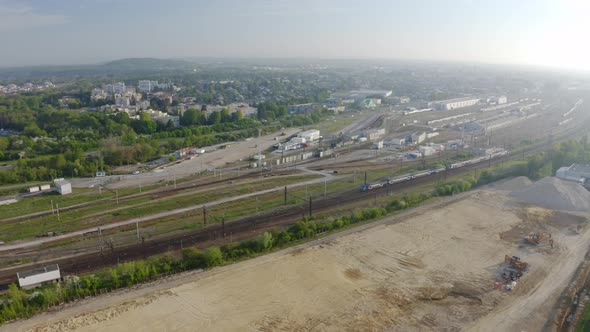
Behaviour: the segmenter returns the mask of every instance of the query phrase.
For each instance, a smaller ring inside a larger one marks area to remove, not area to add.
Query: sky
[[[590,43],[587,35],[590,31],[590,0],[341,0],[50,0],[0,0],[0,67],[56,64],[60,65],[95,63],[131,57],[181,58],[188,57],[262,58],[389,59],[431,60],[475,63],[520,64],[590,70]]]

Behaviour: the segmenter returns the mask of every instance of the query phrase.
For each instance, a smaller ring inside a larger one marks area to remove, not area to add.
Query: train
[[[447,170],[459,168],[470,165],[480,163],[480,162],[493,159],[507,155],[509,152],[503,149],[499,149],[490,154],[459,162],[450,164],[443,166],[434,168],[427,170],[410,173],[393,178],[380,179],[366,184],[363,184],[360,189],[362,192],[384,187],[388,185],[392,185],[415,179],[421,177],[435,174],[447,171]]]

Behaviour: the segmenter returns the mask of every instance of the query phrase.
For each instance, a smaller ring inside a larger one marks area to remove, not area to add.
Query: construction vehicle
[[[525,241],[532,244],[537,245],[538,245],[542,242],[546,241],[552,245],[553,243],[552,237],[550,233],[543,233],[531,232],[525,237]]]
[[[518,270],[514,269],[509,268],[511,269],[506,269],[502,274],[502,278],[505,282],[512,281],[516,281],[520,279],[522,276],[523,274],[524,273]]]
[[[511,256],[505,255],[505,262],[511,263],[510,264],[511,266],[517,269],[523,271],[527,269],[528,263],[524,262],[520,260],[520,257],[516,256]]]

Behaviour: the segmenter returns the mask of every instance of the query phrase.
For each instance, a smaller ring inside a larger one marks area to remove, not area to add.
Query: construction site
[[[590,215],[588,211],[576,211],[578,202],[557,211],[538,202],[540,187],[548,202],[568,196],[587,200],[573,187],[564,192],[559,179],[549,178],[533,183],[526,178],[519,177],[448,198],[384,220],[258,258],[208,271],[194,271],[90,301],[85,300],[61,310],[4,326],[0,330],[49,331],[208,330],[298,330],[340,331],[345,330],[445,330],[516,331],[561,330],[573,322],[576,311],[566,304],[564,297],[570,296],[572,283],[581,283],[579,267],[585,264],[590,235],[587,225]],[[580,286],[573,296],[579,297]]]

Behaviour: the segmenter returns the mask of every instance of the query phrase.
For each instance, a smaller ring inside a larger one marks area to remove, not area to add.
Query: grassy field
[[[200,204],[224,198],[263,190],[318,178],[319,175],[307,175],[290,176],[279,178],[265,178],[253,183],[236,184],[232,186],[225,185],[221,188],[216,188],[195,193],[186,190],[180,193],[173,192],[173,196],[158,197],[158,194],[134,197],[119,201],[119,206],[111,193],[104,194],[109,200],[100,201],[96,204],[60,213],[58,218],[57,214],[16,222],[7,222],[0,224],[0,240],[7,242],[32,237],[49,232],[68,232],[132,218]],[[46,204],[50,208],[49,197],[44,200],[39,197],[35,204]]]

